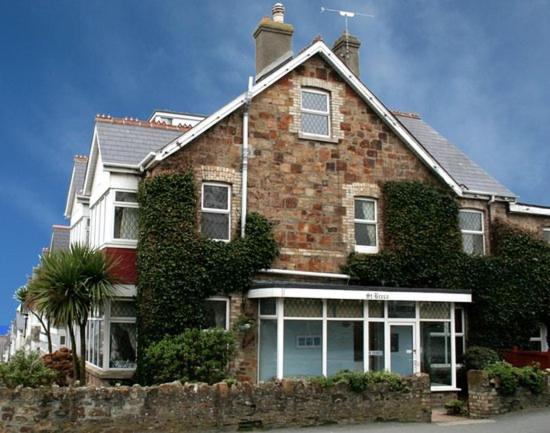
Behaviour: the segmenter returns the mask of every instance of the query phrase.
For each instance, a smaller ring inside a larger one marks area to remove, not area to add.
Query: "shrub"
[[[189,329],[176,336],[169,336],[148,347],[144,354],[144,375],[146,384],[157,384],[179,380],[183,382],[190,381],[206,382],[210,384],[222,381],[228,377],[228,365],[233,356],[235,348],[235,341],[232,333],[221,329]]]
[[[473,370],[480,370],[484,369],[488,365],[500,361],[500,358],[496,351],[486,347],[478,346],[473,346],[468,349],[464,355],[464,362],[467,370],[475,369]]]
[[[42,361],[38,352],[33,352],[26,354],[23,350],[19,350],[9,362],[4,364],[0,364],[0,383],[10,388],[14,388],[20,385],[27,387],[36,387],[44,385],[49,386],[57,379],[57,372],[47,367]]]
[[[374,384],[386,383],[391,391],[401,391],[404,387],[402,377],[394,373],[379,371],[359,372],[355,372],[347,370],[342,370],[334,375],[326,377],[319,377],[311,378],[310,380],[324,388],[329,388],[338,383],[344,383],[348,385],[352,391],[359,393],[366,391]]]
[[[499,393],[507,396],[514,395],[519,385],[526,388],[534,394],[540,394],[544,389],[545,383],[544,378],[544,374],[538,367],[530,366],[519,368],[505,362],[496,362],[485,367],[484,369],[488,374],[491,379],[496,379],[496,386]]]
[[[461,400],[455,399],[453,399],[446,402],[445,402],[444,406],[448,415],[460,415],[465,413],[465,402]]]

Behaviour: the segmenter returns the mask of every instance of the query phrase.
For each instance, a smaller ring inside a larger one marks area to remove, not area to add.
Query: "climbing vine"
[[[355,282],[359,284],[403,287],[455,289],[471,289],[474,301],[469,307],[469,340],[471,344],[483,345],[497,349],[509,348],[513,345],[526,346],[539,323],[550,323],[550,246],[529,233],[501,222],[493,223],[491,229],[492,256],[468,256],[462,252],[460,231],[458,224],[458,203],[452,195],[435,187],[417,182],[387,182],[383,188],[385,249],[377,255],[351,254],[342,271],[350,274]]]
[[[187,329],[203,327],[205,319],[204,299],[216,294],[245,293],[248,289],[253,275],[263,268],[269,268],[279,252],[272,231],[272,226],[262,215],[252,213],[247,217],[245,238],[239,237],[228,243],[213,241],[202,237],[198,231],[197,190],[192,172],[181,174],[163,174],[143,180],[139,188],[138,199],[140,205],[139,218],[139,236],[137,257],[138,279],[137,313],[138,333],[138,377],[143,375],[140,369],[143,354],[147,347],[168,335],[178,335]]]

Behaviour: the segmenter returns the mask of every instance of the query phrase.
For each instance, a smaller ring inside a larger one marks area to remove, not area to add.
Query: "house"
[[[317,40],[294,56],[292,49],[293,26],[284,22],[284,6],[275,4],[272,18],[263,18],[254,33],[256,44],[256,75],[245,92],[208,117],[158,110],[146,121],[97,115],[89,157],[76,157],[65,214],[70,221],[70,241],[85,243],[119,257],[119,276],[124,282],[117,287],[117,297],[95,312],[89,321],[87,362],[91,379],[118,380],[132,377],[136,364],[135,310],[138,185],[142,177],[193,170],[200,185],[202,234],[223,242],[237,237],[239,224],[249,212],[259,212],[276,223],[274,230],[281,254],[272,267],[258,274],[244,301],[240,295],[205,300],[211,309],[213,325],[231,326],[245,303],[256,312],[258,325],[252,343],[241,347],[236,366],[238,377],[261,381],[275,377],[331,375],[341,370],[389,370],[402,374],[431,371],[433,390],[456,391],[457,356],[466,348],[464,305],[471,303],[471,292],[439,289],[352,286],[340,269],[350,252],[375,254],[385,249],[381,184],[391,180],[416,180],[451,190],[461,205],[460,218],[464,250],[473,254],[491,254],[489,235],[497,217],[522,226],[550,241],[550,208],[520,203],[517,196],[485,171],[415,114],[389,110],[359,78],[359,40],[345,33],[329,48],[323,40]]]

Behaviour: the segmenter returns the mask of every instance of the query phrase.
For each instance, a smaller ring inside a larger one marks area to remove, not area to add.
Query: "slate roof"
[[[456,146],[449,141],[416,115],[394,112],[394,114],[397,118],[417,140],[448,173],[465,191],[473,191],[507,197],[516,197],[516,195],[490,175]]]
[[[103,163],[113,163],[133,165],[139,164],[145,156],[151,152],[155,151],[181,135],[191,127],[177,127],[151,122],[139,121],[131,119],[117,119],[109,117],[97,117],[96,121],[97,135],[99,147]]]
[[[57,251],[68,250],[70,246],[70,227],[66,226],[53,225],[52,230],[52,235],[51,240],[50,251],[54,252]]]
[[[74,174],[73,181],[76,194],[80,194],[83,189],[84,185],[85,178],[88,159],[86,156],[76,156],[74,160]]]

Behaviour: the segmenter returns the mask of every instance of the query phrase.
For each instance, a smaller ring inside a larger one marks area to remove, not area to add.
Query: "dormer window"
[[[483,212],[472,210],[459,210],[459,224],[462,235],[463,245],[463,251],[468,254],[473,255],[485,255],[485,238],[484,231]]]
[[[115,198],[114,231],[113,235],[114,239],[132,240],[136,240],[138,236],[138,212],[137,193],[133,192],[115,191]]]
[[[324,91],[310,88],[303,88],[301,92],[301,133],[305,135],[325,137],[330,137],[330,97],[329,93]]]
[[[355,251],[362,253],[378,253],[377,223],[377,217],[376,200],[369,198],[361,198],[359,197],[354,199],[354,217],[355,239]]]
[[[230,211],[231,189],[229,185],[218,183],[203,183],[202,187],[201,208],[201,233],[205,236],[213,240],[230,241]]]

